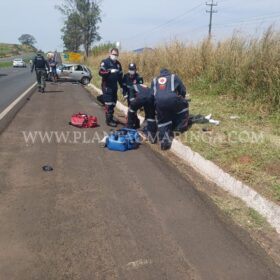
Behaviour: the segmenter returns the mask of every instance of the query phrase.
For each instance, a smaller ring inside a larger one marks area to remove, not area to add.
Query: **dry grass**
[[[139,71],[144,76],[145,80],[149,82],[154,76],[158,75],[160,69],[165,67],[178,74],[188,86],[198,88],[206,94],[213,93],[221,95],[230,95],[238,100],[245,99],[260,105],[265,104],[266,110],[273,111],[280,110],[280,31],[276,31],[271,27],[259,38],[243,38],[242,36],[235,34],[230,39],[217,43],[207,40],[195,45],[186,44],[181,42],[174,42],[140,54],[128,53],[121,53],[121,59],[122,63],[126,68],[129,63],[134,62],[138,65]],[[99,64],[101,57],[90,58],[90,63]]]

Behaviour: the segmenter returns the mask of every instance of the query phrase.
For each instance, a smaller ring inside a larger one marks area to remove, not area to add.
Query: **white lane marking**
[[[137,269],[143,266],[150,265],[152,264],[152,260],[148,259],[139,259],[139,260],[132,262],[131,262],[126,265],[127,269],[131,270],[133,269]]]
[[[0,113],[0,121],[17,105],[31,90],[35,87],[37,83],[36,82],[30,87],[15,100],[5,109]]]

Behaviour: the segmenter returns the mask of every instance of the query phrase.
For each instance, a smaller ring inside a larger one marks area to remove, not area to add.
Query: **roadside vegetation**
[[[23,44],[23,45],[14,44],[10,44],[0,43],[0,58],[10,57],[24,54],[36,52],[36,49],[33,47],[32,46]]]
[[[84,48],[86,57],[88,58],[91,47],[93,43],[99,41],[101,38],[98,31],[101,20],[101,16],[100,1],[74,0],[63,0],[61,4],[56,6],[56,7],[62,14],[65,18],[63,28],[61,29],[62,35],[62,39],[66,50],[72,52],[79,52],[81,45]]]
[[[181,141],[206,158],[213,161],[232,175],[255,188],[258,192],[280,205],[280,32],[270,28],[259,38],[246,38],[235,34],[229,39],[217,43],[206,40],[197,44],[185,44],[181,42],[175,42],[138,54],[130,52],[121,53],[120,60],[125,70],[130,62],[135,62],[146,83],[150,84],[153,77],[158,75],[160,68],[165,67],[176,73],[181,77],[188,88],[189,98],[191,98],[190,107],[190,114],[207,114],[212,113],[214,118],[221,121],[220,126],[202,125],[195,125],[186,133],[180,136]],[[97,75],[97,69],[102,58],[108,54],[107,49],[103,55],[93,56],[88,59],[88,63],[92,68],[96,85],[100,86],[100,80]]]
[[[0,62],[0,68],[3,68],[12,67],[12,62]]]

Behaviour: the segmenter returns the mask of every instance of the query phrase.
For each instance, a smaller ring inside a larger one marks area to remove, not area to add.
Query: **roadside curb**
[[[31,86],[16,99],[5,109],[0,113],[0,135],[15,116],[17,113],[24,105],[27,101],[27,100],[33,93],[34,88],[35,88],[37,83],[35,83]]]
[[[229,174],[223,171],[222,169],[212,162],[204,158],[199,154],[195,152],[189,147],[184,145],[180,142],[178,140],[174,139],[170,150],[177,156],[191,166],[202,175],[215,184],[231,194],[232,195],[239,198],[245,202],[247,206],[252,208],[258,212],[265,217],[270,224],[275,228],[278,233],[280,233],[280,206],[268,200],[247,185],[236,179]],[[116,105],[117,108],[126,114],[128,108],[124,105],[118,101]],[[88,85],[95,90],[99,95],[103,92],[93,84]],[[139,116],[139,117],[142,122],[144,118]]]

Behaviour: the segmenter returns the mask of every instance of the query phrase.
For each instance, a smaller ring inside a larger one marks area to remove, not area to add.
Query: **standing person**
[[[40,52],[38,52],[33,61],[32,68],[31,67],[31,72],[32,74],[35,67],[38,86],[38,91],[44,93],[46,84],[46,74],[47,74],[46,70],[47,68],[49,72],[49,66],[42,53]]]
[[[114,127],[118,126],[116,122],[113,118],[114,110],[117,100],[118,82],[120,87],[122,87],[122,80],[123,76],[122,67],[119,61],[118,62],[119,50],[116,48],[112,48],[109,53],[109,57],[103,60],[100,65],[99,75],[102,77],[102,83],[101,85],[103,94],[103,98],[105,106],[105,112],[106,122],[108,126]]]
[[[49,63],[50,71],[51,76],[52,80],[56,82],[58,77],[57,76],[57,72],[56,67],[57,69],[57,63],[54,56],[50,58],[48,62]]]
[[[173,130],[183,132],[187,130],[189,113],[188,110],[188,102],[185,98],[186,94],[186,89],[180,78],[176,74],[171,74],[169,70],[165,69],[162,69],[159,76],[152,81],[151,87],[154,91],[156,111],[157,112],[159,135],[159,139],[162,151],[170,148],[172,141],[171,139]]]
[[[148,137],[148,139],[151,143],[155,143],[157,139],[156,138],[157,127],[156,123],[155,114],[155,110],[154,97],[152,89],[142,84],[136,84],[132,86],[130,93],[135,97],[131,99],[128,112],[128,122],[127,124],[128,128],[136,129],[139,128],[139,120],[137,116],[137,112],[140,108],[144,107],[145,117],[146,122],[147,120],[147,125],[144,129]]]

